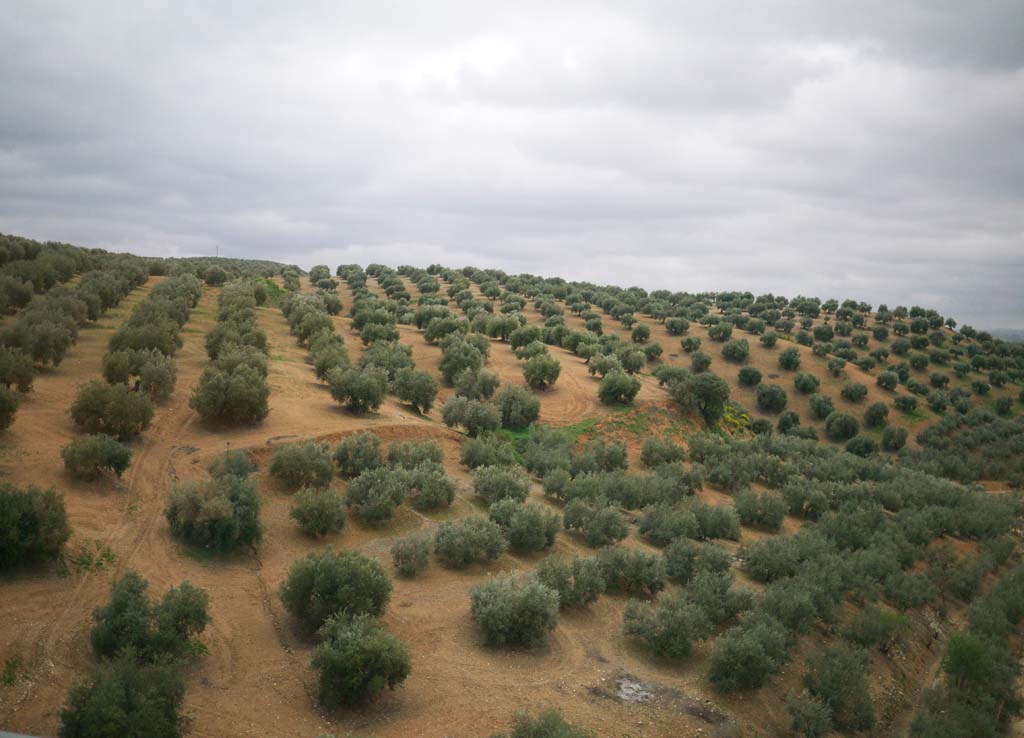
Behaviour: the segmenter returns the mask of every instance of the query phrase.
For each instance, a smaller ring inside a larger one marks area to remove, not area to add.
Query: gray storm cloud
[[[601,282],[683,290],[734,289],[927,305],[983,328],[1022,327],[1024,314],[1024,6],[1020,2],[838,1],[833,2],[443,3],[15,3],[0,28],[0,231],[157,255],[220,254],[312,263],[370,262],[470,264]]]

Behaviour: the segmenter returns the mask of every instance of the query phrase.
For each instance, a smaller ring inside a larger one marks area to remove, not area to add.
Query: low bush
[[[324,487],[330,484],[334,474],[334,468],[328,444],[311,440],[302,443],[285,445],[274,451],[269,467],[269,474],[288,489],[297,489],[303,487]]]
[[[344,527],[344,510],[345,504],[343,498],[332,489],[308,487],[302,489],[293,497],[290,509],[290,517],[297,522],[301,530],[308,535],[320,536],[339,531]]]
[[[366,703],[378,696],[385,688],[394,689],[407,678],[411,670],[411,658],[404,643],[378,623],[365,616],[352,617],[347,613],[338,613],[327,620],[319,630],[321,642],[313,652],[312,665],[319,673],[319,701],[326,707],[357,705]]]
[[[95,434],[77,438],[63,448],[61,453],[65,468],[69,475],[76,479],[91,480],[98,478],[105,470],[111,471],[119,478],[130,464],[132,454],[130,449],[110,436],[103,434]]]
[[[535,578],[529,577],[520,580],[510,577],[498,577],[490,580],[474,588],[471,593],[471,615],[480,627],[486,644],[492,646],[519,645],[534,646],[544,642],[548,633],[558,625],[559,596],[556,591]]]
[[[431,540],[425,536],[410,536],[399,540],[393,544],[390,551],[395,569],[402,577],[413,577],[428,566],[431,549]]]
[[[211,477],[217,479],[227,476],[247,477],[258,468],[246,452],[239,450],[233,450],[219,455],[208,465],[207,470]]]
[[[590,730],[565,721],[560,712],[554,709],[540,711],[535,719],[528,712],[522,711],[515,714],[512,723],[513,728],[511,733],[494,734],[491,738],[596,738],[596,734]]]
[[[447,521],[441,524],[434,539],[434,550],[438,558],[445,566],[458,569],[466,568],[474,563],[497,559],[508,547],[508,543],[498,525],[484,516],[476,515],[456,521]]]
[[[256,492],[255,483],[248,479],[232,476],[226,476],[219,479],[202,482],[186,482],[175,487],[172,491],[165,512],[172,534],[191,545],[223,552],[245,545],[253,546],[261,540],[262,528],[259,518],[260,501]]]
[[[377,617],[382,614],[390,597],[392,586],[387,574],[377,561],[357,551],[336,552],[329,546],[321,553],[313,553],[294,562],[280,591],[280,597],[286,610],[311,630],[316,629],[335,614],[342,614],[353,618],[362,615]]]
[[[71,534],[64,503],[64,498],[52,490],[45,490],[35,487],[19,488],[3,483],[0,487],[0,571],[6,571],[21,565],[58,557]]]

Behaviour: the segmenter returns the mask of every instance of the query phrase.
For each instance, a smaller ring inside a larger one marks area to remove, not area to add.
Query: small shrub
[[[324,487],[331,483],[334,473],[334,469],[328,444],[311,441],[283,446],[273,453],[269,467],[269,474],[289,489],[297,489],[301,487]]]
[[[437,556],[445,566],[458,569],[466,568],[474,563],[497,559],[508,547],[508,543],[498,525],[484,516],[476,515],[456,521],[447,521],[442,523],[435,536],[434,549]]]
[[[258,468],[246,452],[239,450],[233,450],[219,455],[208,465],[207,470],[211,477],[218,479],[227,476],[247,477]]]
[[[66,470],[70,476],[76,479],[92,480],[98,478],[104,470],[109,470],[119,478],[130,464],[132,454],[130,449],[110,436],[103,434],[96,434],[81,437],[76,439],[62,449],[62,456]]]
[[[431,542],[429,538],[424,536],[410,536],[396,541],[391,548],[392,559],[396,570],[402,577],[413,577],[428,566],[431,550]]]
[[[492,646],[517,645],[534,646],[544,642],[548,633],[556,627],[558,622],[559,602],[558,593],[535,578],[515,579],[508,576],[492,579],[474,588],[471,593],[471,615],[481,628],[486,644]]]
[[[565,721],[560,712],[554,708],[538,712],[536,719],[524,711],[516,713],[512,721],[513,729],[509,734],[495,734],[490,738],[596,738],[596,734],[590,730]]]
[[[349,617],[364,615],[376,617],[382,614],[390,597],[392,586],[388,576],[377,561],[355,551],[336,552],[329,546],[324,552],[311,554],[294,562],[280,591],[280,597],[287,611],[312,630],[317,628],[334,615],[343,614]]]
[[[364,704],[378,696],[385,688],[394,689],[406,679],[411,669],[411,658],[403,642],[378,623],[365,616],[352,617],[345,613],[338,613],[327,620],[320,629],[321,642],[314,651],[311,663],[319,673],[319,701],[327,707]]]
[[[290,509],[290,517],[297,522],[304,533],[313,536],[321,536],[342,530],[344,523],[344,499],[330,488],[304,488],[294,496]]]

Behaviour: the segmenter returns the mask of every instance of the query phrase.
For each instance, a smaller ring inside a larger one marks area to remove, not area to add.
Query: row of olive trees
[[[266,300],[266,292],[257,290],[253,280],[242,280],[226,284],[218,298],[217,324],[206,336],[206,349],[211,361],[204,371],[190,401],[190,405],[205,421],[228,425],[254,425],[262,421],[268,413],[270,388],[267,382],[268,365],[267,356],[268,346],[265,332],[257,326],[256,308]]]
[[[31,297],[12,325],[0,331],[0,430],[10,426],[19,403],[14,387],[22,394],[31,390],[36,366],[57,366],[78,337],[79,327],[87,322],[96,320],[105,312],[116,305],[132,290],[145,281],[146,273],[134,259],[111,260],[109,269],[89,271],[83,274],[76,285],[70,288],[59,285],[51,287],[47,293]]]

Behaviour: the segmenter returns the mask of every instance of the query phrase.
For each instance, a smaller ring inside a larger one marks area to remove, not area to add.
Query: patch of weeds
[[[16,681],[18,677],[18,673],[22,665],[19,657],[15,656],[5,660],[2,677],[2,682],[4,686],[12,686]]]
[[[68,564],[77,573],[87,572],[104,568],[113,564],[116,558],[112,550],[100,541],[89,541],[81,544],[76,552],[66,556],[65,572]]]

